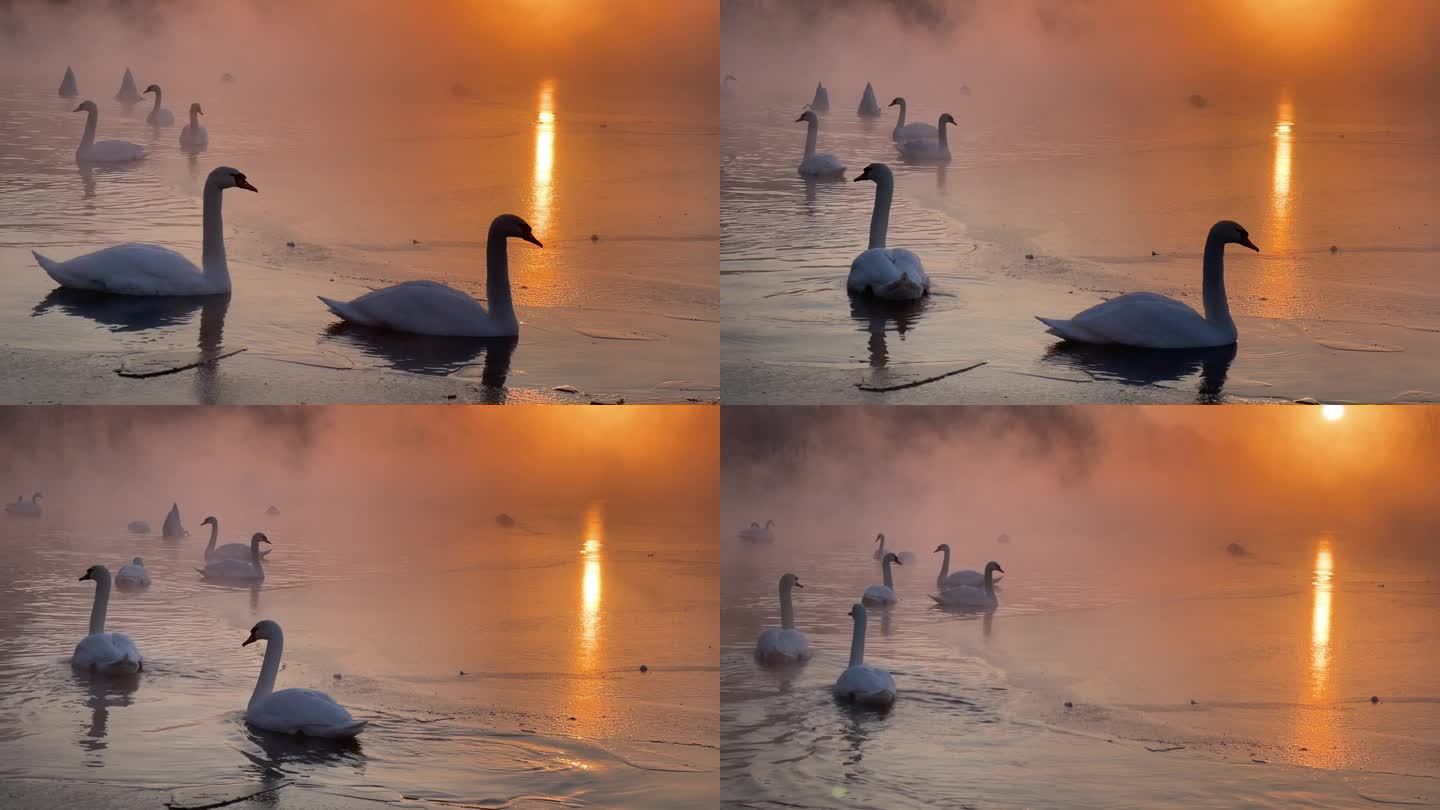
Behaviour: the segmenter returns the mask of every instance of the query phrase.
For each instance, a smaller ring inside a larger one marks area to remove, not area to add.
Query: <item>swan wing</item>
[[[899,143],[897,147],[903,158],[914,160],[947,160],[951,157],[948,147],[940,144],[937,140],[919,139]]]
[[[872,585],[866,589],[862,597],[862,603],[871,604],[894,604],[897,600],[897,596],[892,588],[882,585]]]
[[[915,300],[926,294],[930,287],[930,281],[918,256],[905,248],[874,248],[865,251],[853,260],[847,280],[847,289],[853,292],[872,295],[889,300]]]
[[[244,580],[259,580],[264,578],[263,571],[257,570],[251,562],[232,559],[222,559],[209,561],[201,572],[206,578],[217,579]]]
[[[879,705],[888,705],[894,703],[896,691],[892,676],[886,670],[867,664],[848,667],[836,682],[833,692],[836,698],[849,702]]]
[[[1179,301],[1155,293],[1134,292],[1100,303],[1066,320],[1040,318],[1050,333],[1068,340],[1088,343],[1124,345],[1145,348],[1194,348],[1229,345],[1235,342],[1234,333],[1212,325],[1191,307]]]
[[[923,123],[910,123],[902,127],[896,127],[892,133],[892,138],[898,142],[913,140],[934,139],[938,141],[938,131],[934,125]]]
[[[518,334],[518,323],[503,324],[490,318],[483,305],[467,294],[435,281],[410,281],[369,292],[348,302],[319,297],[324,304],[345,321],[361,325],[409,333],[448,336],[488,337]]]
[[[811,176],[842,176],[846,169],[844,165],[835,155],[828,153],[816,153],[804,158],[801,163],[798,170],[800,174]]]
[[[182,130],[180,137],[180,141],[181,145],[193,145],[191,146],[205,145],[208,141],[208,133],[205,127],[192,127],[187,124]]]
[[[143,664],[143,659],[132,640],[123,633],[103,632],[86,636],[76,646],[72,661],[73,667],[114,674],[132,674],[139,671]]]
[[[333,738],[353,737],[362,732],[367,722],[357,720],[330,696],[317,690],[302,688],[289,688],[273,692],[251,705],[246,712],[247,721],[260,728],[274,732]]]
[[[56,261],[37,253],[33,254],[44,271],[64,287],[127,295],[200,295],[220,293],[191,261],[175,251],[160,246],[130,243],[111,247],[63,261]]]
[[[115,140],[98,141],[91,145],[89,149],[82,149],[77,152],[79,159],[86,162],[128,162],[142,159],[148,154],[142,146],[130,142]]]
[[[147,586],[151,584],[150,576],[144,567],[129,564],[121,567],[116,575],[115,579],[116,585],[128,585]]]
[[[251,556],[251,550],[249,545],[237,543],[230,543],[218,546],[212,551],[206,554],[207,561],[237,560],[243,562],[248,566]]]
[[[997,600],[982,587],[962,586],[941,590],[938,596],[930,596],[938,604],[950,606],[988,606],[997,604]]]
[[[755,652],[756,657],[767,662],[780,662],[802,660],[810,657],[811,653],[806,636],[798,630],[778,628],[771,628],[766,630],[759,636]]]

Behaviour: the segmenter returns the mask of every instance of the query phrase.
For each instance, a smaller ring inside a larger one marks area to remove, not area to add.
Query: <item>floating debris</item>
[[[1064,703],[1064,707],[1068,709],[1073,708],[1073,704],[1071,701],[1067,701]]]
[[[337,680],[341,680],[343,676],[339,673],[334,673],[333,675],[333,679]]]
[[[643,664],[638,668],[640,672],[644,673],[648,672],[648,666]]]
[[[1027,260],[1032,260],[1035,258],[1033,254],[1026,253],[1024,258]]]
[[[1372,695],[1369,701],[1373,704],[1378,704],[1379,700],[1378,696],[1374,696]]]
[[[1340,252],[1338,246],[1332,244],[1328,250],[1333,254]]]
[[[1226,552],[1232,556],[1241,557],[1249,556],[1250,552],[1238,543],[1232,542],[1225,547]]]
[[[500,526],[506,528],[513,528],[518,524],[513,517],[505,513],[500,513],[495,518],[495,522]]]
[[[593,242],[598,242],[599,238],[598,234],[592,234],[589,239]]]
[[[1199,93],[1188,96],[1188,103],[1193,107],[1197,109],[1202,109],[1208,107],[1209,105],[1208,99]]]
[[[285,245],[289,248],[295,248],[297,244],[293,241],[287,241]]]

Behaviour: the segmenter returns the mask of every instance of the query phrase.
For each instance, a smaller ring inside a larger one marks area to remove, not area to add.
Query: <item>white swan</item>
[[[131,70],[127,67],[124,73],[121,86],[114,99],[125,104],[133,104],[143,99],[138,91]]]
[[[130,564],[125,565],[120,568],[115,577],[115,584],[120,587],[148,587],[151,583],[151,579],[141,557],[135,557]]]
[[[253,627],[242,647],[263,639],[267,644],[260,675],[247,707],[245,716],[248,724],[267,731],[324,738],[352,738],[363,731],[368,722],[355,720],[347,710],[325,693],[312,689],[300,688],[274,689],[284,645],[283,631],[275,621],[262,620]]]
[[[903,97],[896,97],[888,106],[900,106],[900,111],[896,125],[892,132],[892,139],[898,142],[902,142],[916,139],[933,138],[939,137],[936,128],[928,123],[919,122],[906,124],[907,102]]]
[[[730,83],[736,81],[736,77],[730,74],[726,74],[722,79],[720,87],[721,96],[729,96],[733,95],[733,90]]]
[[[939,117],[938,134],[937,138],[928,138],[908,140],[898,144],[897,148],[904,159],[908,161],[947,162],[951,159],[945,126],[957,123],[951,113],[944,113]]]
[[[166,108],[162,108],[162,91],[158,84],[150,84],[143,93],[155,93],[155,99],[154,106],[146,118],[146,122],[154,127],[163,127],[173,125],[175,120],[173,112]]]
[[[833,177],[842,176],[846,168],[835,155],[828,153],[817,153],[816,148],[818,133],[818,116],[813,110],[805,110],[796,121],[808,121],[804,155],[798,169],[800,175],[823,177]]]
[[[867,610],[863,604],[854,604],[850,612],[854,622],[851,653],[848,666],[838,679],[833,689],[835,698],[846,702],[877,706],[890,706],[895,702],[896,690],[892,676],[886,670],[864,663],[864,653],[867,617]]]
[[[875,542],[880,545],[873,554],[873,559],[883,559],[886,552],[885,545],[886,541],[886,537],[884,533],[878,533]],[[912,563],[915,559],[913,553],[908,551],[898,551],[894,553],[901,563]]]
[[[1223,280],[1224,246],[1232,242],[1258,252],[1259,248],[1251,241],[1245,228],[1233,221],[1222,220],[1210,229],[1204,246],[1202,292],[1204,316],[1184,303],[1150,292],[1129,293],[1094,306],[1066,320],[1037,317],[1047,328],[1047,332],[1066,340],[1094,344],[1110,344],[1153,349],[1207,348],[1234,345],[1239,334],[1230,313]]]
[[[964,585],[942,589],[938,596],[930,596],[939,605],[950,606],[994,607],[999,604],[995,593],[993,577],[995,572],[1005,573],[996,561],[987,562],[983,576],[983,587]]]
[[[243,561],[248,562],[251,558],[251,548],[249,544],[234,543],[224,544],[217,547],[218,531],[218,519],[213,516],[207,516],[200,525],[211,525],[211,532],[209,542],[204,552],[204,558],[207,562],[226,559]],[[271,550],[266,550],[260,554],[262,558],[268,555]]]
[[[186,147],[200,147],[208,144],[208,131],[199,122],[198,116],[204,114],[200,104],[196,102],[191,104],[189,111],[190,121],[182,130],[179,137],[180,145]]]
[[[71,67],[68,65],[57,94],[62,97],[69,98],[78,96],[78,85],[75,76]]]
[[[985,581],[985,576],[982,572],[971,569],[960,570],[953,572],[949,572],[951,549],[948,544],[940,544],[934,552],[943,552],[942,565],[937,580],[937,589],[942,590],[963,586],[982,587]]]
[[[788,663],[808,659],[811,653],[806,635],[794,628],[794,616],[791,597],[793,588],[803,588],[796,574],[786,573],[779,579],[779,594],[781,610],[781,627],[766,629],[759,636],[754,654],[756,658],[767,663]]]
[[[372,291],[346,303],[320,296],[320,300],[335,314],[347,322],[399,332],[443,336],[472,337],[502,337],[518,335],[520,325],[514,310],[508,269],[507,238],[518,238],[540,247],[542,243],[535,237],[529,224],[515,214],[502,214],[494,219],[489,228],[486,257],[487,261],[486,292],[489,310],[469,295],[436,281],[411,281]]]
[[[865,118],[876,118],[881,116],[882,112],[877,100],[871,83],[867,82],[857,110],[857,116]]]
[[[763,527],[753,521],[749,528],[740,530],[737,535],[740,539],[752,542],[770,543],[774,541],[774,532],[775,522],[769,519]]]
[[[72,659],[72,667],[104,674],[133,674],[143,669],[143,658],[132,640],[122,633],[104,631],[104,627],[112,582],[110,573],[104,565],[91,566],[79,580],[94,580],[97,587],[89,624],[89,634],[77,644]]]
[[[162,537],[170,539],[175,539],[188,536],[189,532],[183,528],[177,503],[172,502],[172,508],[167,514],[162,527]]]
[[[814,110],[820,113],[824,113],[829,112],[830,106],[828,95],[828,90],[824,88],[823,83],[817,83],[817,87],[813,99],[809,106]]]
[[[80,144],[76,151],[76,161],[80,163],[125,163],[143,159],[147,154],[144,148],[128,141],[110,140],[96,142],[95,137],[98,124],[98,108],[94,101],[87,100],[78,105],[73,112],[87,111],[87,120]]]
[[[869,295],[888,300],[915,300],[929,293],[930,281],[918,256],[911,251],[901,248],[887,248],[886,243],[889,217],[894,189],[894,177],[890,168],[881,162],[868,165],[855,181],[870,180],[876,183],[876,195],[871,221],[869,247],[852,261],[847,281],[847,288],[850,292]]]
[[[893,588],[893,580],[890,566],[892,562],[897,565],[902,565],[895,553],[886,553],[882,559],[882,565],[883,585],[872,585],[865,590],[862,596],[862,603],[874,606],[890,606],[898,603],[898,597]]]
[[[206,578],[218,580],[255,582],[264,580],[265,576],[263,569],[259,547],[260,543],[271,544],[267,537],[262,533],[255,533],[251,538],[249,560],[224,559],[208,560],[204,569],[195,569]]]
[[[240,188],[254,192],[258,190],[246,180],[245,175],[232,168],[222,166],[211,171],[205,182],[203,193],[202,258],[203,270],[179,253],[161,246],[131,243],[114,246],[64,261],[56,261],[32,251],[41,268],[63,287],[126,295],[149,296],[191,296],[227,294],[232,290],[225,254],[221,213],[221,194],[227,188]]]
[[[132,521],[127,524],[127,529],[130,533],[137,534],[149,534],[153,531],[150,525],[147,521],[140,520]]]
[[[36,491],[29,502],[24,500],[22,496],[17,496],[17,501],[5,505],[5,511],[9,514],[23,516],[40,516],[44,513],[40,502],[44,497],[42,493]]]

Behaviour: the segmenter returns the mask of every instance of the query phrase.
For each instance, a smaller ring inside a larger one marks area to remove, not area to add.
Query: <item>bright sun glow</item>
[[[1312,584],[1313,592],[1311,659],[1312,695],[1322,697],[1327,690],[1327,685],[1331,654],[1330,638],[1331,634],[1332,602],[1334,587],[1334,561],[1330,539],[1327,535],[1321,538],[1316,554]]]
[[[548,79],[541,83],[537,101],[538,106],[535,133],[533,199],[530,223],[536,232],[542,235],[549,233],[551,222],[556,129],[555,102],[555,80]]]
[[[1345,408],[1343,405],[1331,404],[1327,404],[1322,406],[1321,410],[1323,418],[1328,421],[1339,421],[1345,416]]]
[[[597,645],[599,633],[602,580],[601,559],[604,531],[603,506],[597,502],[589,507],[585,515],[585,538],[581,546],[582,568],[581,591],[581,645],[588,658],[593,656]]]

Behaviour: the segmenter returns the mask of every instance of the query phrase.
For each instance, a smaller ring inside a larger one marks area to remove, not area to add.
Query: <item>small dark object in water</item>
[[[600,239],[599,238],[598,234],[592,234],[590,238],[592,242],[596,242]]]
[[[1152,250],[1150,255],[1153,257],[1160,256],[1160,254],[1156,251]]]
[[[1379,582],[1378,587],[1383,588],[1386,586],[1382,583],[1380,583]]]
[[[1188,102],[1192,107],[1199,109],[1207,107],[1209,103],[1205,97],[1197,93],[1190,96],[1189,95]]]
[[[1332,254],[1338,253],[1339,249],[1337,245],[1331,245],[1329,249]]]
[[[1340,135],[1339,133],[1339,138],[1343,139],[1346,137],[1345,134],[1341,133]]]
[[[1010,544],[1010,536],[1006,533],[1002,533],[996,538],[996,542],[1000,544]]]
[[[465,676],[467,673],[463,670],[459,670],[459,675],[461,676]]]
[[[1373,704],[1378,704],[1379,700],[1378,696],[1372,696],[1369,701]]]
[[[570,721],[576,721],[577,718],[574,716],[569,716],[568,719]]]
[[[147,521],[131,521],[127,526],[128,532],[136,534],[150,534],[152,530]]]
[[[413,239],[412,237],[412,245],[417,245],[421,242],[417,239]]]
[[[1066,701],[1064,704],[1065,708],[1073,708],[1073,703],[1070,701]]]
[[[286,243],[287,247],[292,248],[296,247],[295,242],[291,241],[287,241]]]
[[[648,672],[648,666],[647,666],[643,664],[638,668],[640,672],[644,673]]]
[[[452,400],[456,399],[458,395],[454,394],[449,394],[451,395],[446,395],[446,399],[448,400]]]
[[[266,514],[271,515],[277,515],[281,512],[277,507],[272,504],[266,509]]]
[[[227,72],[222,75],[222,82],[227,83],[235,83],[235,78],[232,74]]]
[[[1232,542],[1226,546],[1226,550],[1230,555],[1239,557],[1248,556],[1249,552],[1244,547],[1237,543]]]
[[[1029,260],[1033,260],[1034,258],[1034,254],[1025,254],[1025,259]]]
[[[517,524],[514,518],[505,513],[501,513],[496,516],[495,521],[499,526],[506,528],[512,528]]]
[[[341,680],[343,676],[339,673],[335,673],[332,677],[336,680]]]
[[[1190,705],[1198,705],[1197,701],[1193,699],[1190,700]]]

